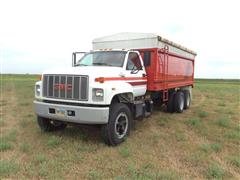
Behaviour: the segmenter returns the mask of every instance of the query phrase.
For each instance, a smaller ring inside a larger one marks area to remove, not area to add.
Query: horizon
[[[194,77],[195,80],[240,80],[240,78],[236,78],[234,79],[235,78],[230,79],[232,78],[202,78]],[[40,76],[43,74],[36,74],[24,73],[20,74],[16,73],[2,73],[1,76],[4,75],[14,75],[12,76],[19,75],[24,75],[29,76],[27,75],[32,76]]]
[[[197,52],[195,60],[195,78],[220,79],[240,79],[240,61],[237,55],[239,50],[238,46],[240,39],[240,25],[236,23],[240,14],[237,1],[230,2],[226,0],[218,1],[214,0],[210,2],[206,0],[195,2],[188,0],[184,0],[180,2],[176,0],[164,1],[143,0],[139,1],[130,1],[124,0],[120,2],[113,2],[109,0],[98,1],[94,0],[85,1],[81,2],[73,0],[61,2],[54,0],[50,2],[45,0],[39,2],[35,2],[28,0],[16,1],[18,0],[0,2],[0,20],[1,24],[0,35],[0,64],[1,74],[27,74],[40,74],[45,70],[60,67],[71,67],[71,56],[73,51],[88,51],[92,49],[92,40],[101,37],[121,32],[154,33]],[[133,8],[137,5],[137,11],[145,13],[134,13]],[[169,7],[171,7],[171,13],[169,13]],[[154,7],[149,5],[155,3]],[[14,1],[15,6],[12,5]]]

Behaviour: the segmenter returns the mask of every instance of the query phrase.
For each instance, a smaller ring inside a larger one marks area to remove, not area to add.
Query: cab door
[[[144,67],[143,62],[140,55],[138,51],[128,51],[125,61],[125,63],[124,67],[126,71],[125,78],[126,76],[126,82],[130,84],[133,88],[133,91],[134,97],[144,95],[146,92],[147,87],[147,83],[146,72]]]

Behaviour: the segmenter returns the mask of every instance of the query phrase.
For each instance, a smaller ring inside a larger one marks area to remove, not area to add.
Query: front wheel
[[[132,120],[132,116],[128,106],[122,103],[117,103],[110,106],[110,111],[109,120],[108,124],[102,125],[101,131],[102,137],[105,143],[112,146],[117,145],[123,142],[130,133],[131,124]]]

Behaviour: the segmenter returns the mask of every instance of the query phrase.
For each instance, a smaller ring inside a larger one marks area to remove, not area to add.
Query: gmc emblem
[[[72,89],[72,84],[62,84],[58,83],[60,84],[55,84],[54,87],[55,90],[65,90],[66,88],[67,91],[71,91]]]

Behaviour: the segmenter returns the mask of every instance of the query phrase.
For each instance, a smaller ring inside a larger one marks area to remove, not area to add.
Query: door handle
[[[121,77],[125,77],[125,74],[121,72],[119,75]]]

